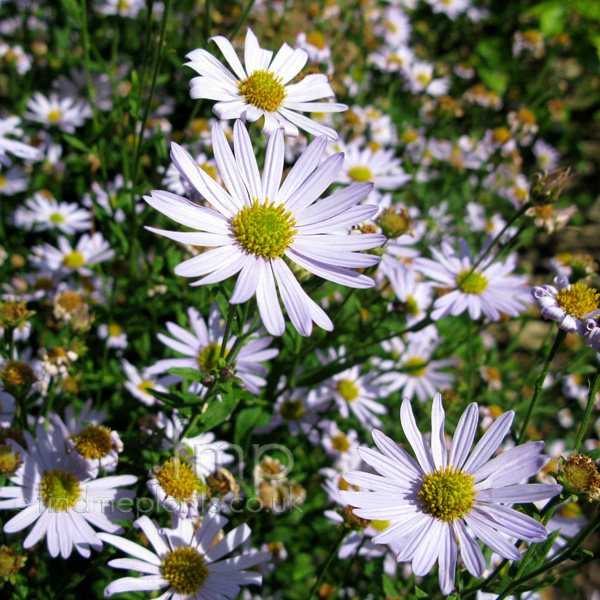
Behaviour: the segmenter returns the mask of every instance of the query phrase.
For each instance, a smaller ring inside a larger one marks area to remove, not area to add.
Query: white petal
[[[432,473],[435,469],[430,449],[426,444],[423,436],[417,427],[413,412],[411,403],[409,399],[405,399],[401,406],[401,422],[403,430],[414,452],[419,463],[425,474]]]
[[[259,279],[256,291],[256,295],[257,303],[260,315],[266,330],[272,335],[279,336],[283,334],[285,330],[285,323],[282,311],[280,306],[270,262],[265,260],[257,262],[260,266],[259,275]]]
[[[234,144],[235,158],[241,176],[250,194],[251,198],[262,202],[264,198],[260,176],[254,152],[248,132],[246,128],[240,120],[237,120],[234,125]]]

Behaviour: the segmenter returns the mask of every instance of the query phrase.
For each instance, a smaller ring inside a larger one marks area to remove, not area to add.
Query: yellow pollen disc
[[[167,495],[172,497],[181,502],[185,502],[191,500],[197,490],[201,488],[201,483],[194,473],[192,466],[187,463],[181,461],[177,458],[173,457],[164,463],[156,472],[156,479]]]
[[[217,168],[213,165],[209,165],[205,163],[206,164],[199,164],[198,166],[213,179],[217,181],[217,177],[218,173]]]
[[[6,386],[10,387],[29,386],[35,382],[37,378],[32,366],[28,362],[17,360],[10,360],[5,364],[4,368],[0,373],[0,377]]]
[[[129,2],[125,0],[121,0],[119,3],[119,10],[122,11],[129,10],[131,6]]]
[[[243,81],[238,82],[240,94],[243,96],[247,103],[267,112],[274,112],[279,108],[286,95],[285,87],[282,83],[282,78],[267,70],[257,70],[249,77]]]
[[[304,414],[305,410],[303,403],[299,400],[290,400],[283,402],[280,408],[280,413],[284,419],[289,420],[297,420],[301,418]]]
[[[112,449],[113,445],[110,430],[103,426],[91,425],[81,430],[79,434],[73,438],[77,452],[85,459],[100,459],[106,456]]]
[[[251,207],[245,206],[232,221],[232,228],[238,242],[247,252],[266,258],[282,258],[287,248],[293,241],[297,231],[294,227],[296,223],[290,212],[286,210],[284,205],[275,206],[267,201],[262,205],[254,198]]]
[[[49,122],[53,124],[55,124],[59,122],[62,115],[62,113],[60,109],[54,109],[50,111],[49,112],[47,116]]]
[[[111,323],[108,327],[108,333],[110,337],[118,337],[123,333],[122,327],[115,323]]]
[[[404,365],[407,369],[409,376],[414,377],[422,377],[426,372],[426,366],[427,362],[419,357],[413,357],[408,360]]]
[[[332,438],[332,444],[335,449],[340,452],[346,452],[350,448],[350,444],[346,435],[340,433]]]
[[[149,380],[144,380],[136,387],[142,392],[147,394],[147,390],[152,389],[155,387],[153,382]]]
[[[418,134],[416,131],[412,130],[407,130],[402,134],[401,138],[404,143],[408,143],[416,141],[418,138]]]
[[[363,166],[355,166],[350,169],[348,173],[349,177],[353,180],[359,182],[367,182],[371,181],[372,177],[372,173],[367,167]]]
[[[5,176],[1,175],[0,176],[0,189],[5,187],[6,185],[7,180]]]
[[[54,469],[51,471],[45,471],[40,484],[39,491],[41,497],[46,507],[54,511],[66,511],[73,507],[81,495],[81,489],[79,485],[79,479],[70,471],[58,469]]]
[[[58,296],[56,300],[57,304],[69,312],[73,312],[79,308],[83,305],[83,299],[80,294],[74,291],[68,290]]]
[[[62,214],[58,213],[52,213],[49,218],[50,222],[57,224],[60,224],[65,222],[65,218]]]
[[[504,144],[510,139],[511,135],[510,130],[505,127],[498,127],[493,130],[493,139],[496,143],[500,144]]]
[[[473,490],[474,478],[460,469],[455,471],[453,465],[444,469],[438,470],[423,477],[422,489],[418,492],[424,511],[435,518],[448,522],[454,521],[468,512],[473,507],[475,494]]]
[[[432,78],[432,76],[428,74],[424,73],[422,73],[417,76],[417,78],[422,84],[427,85],[431,82]]]
[[[359,395],[359,390],[353,381],[349,380],[341,380],[337,382],[337,391],[346,401],[351,402],[356,400]]]
[[[488,279],[483,275],[476,272],[471,273],[470,270],[462,270],[457,276],[456,280],[458,288],[465,293],[470,294],[480,294],[488,288]]]
[[[597,309],[598,309],[598,300],[600,293],[595,289],[581,283],[574,283],[570,289],[564,288],[560,291],[556,297],[557,302],[560,307],[565,310],[568,314],[577,318],[581,318],[585,315]]]
[[[390,521],[386,520],[372,520],[374,521],[370,521],[369,525],[378,531],[384,531],[390,525]]]
[[[86,261],[84,255],[78,251],[74,250],[68,254],[64,256],[63,261],[63,265],[68,268],[77,269],[83,266]]]
[[[417,316],[419,313],[419,308],[416,301],[412,296],[408,296],[406,300],[406,308],[409,314],[413,316]]]
[[[166,554],[161,564],[160,568],[162,576],[176,589],[182,594],[187,595],[191,595],[196,594],[210,574],[210,570],[206,565],[204,555],[200,553],[194,548],[188,546],[186,547],[180,547]]]
[[[528,125],[534,125],[536,121],[536,118],[534,113],[528,109],[524,108],[520,108],[517,114],[518,118],[523,124]]]
[[[197,357],[199,367],[204,373],[209,374],[216,370],[218,367],[218,360],[220,356],[221,349],[221,345],[214,341],[201,350]],[[226,357],[229,352],[225,351],[224,357]]]
[[[326,48],[326,44],[325,39],[321,31],[315,31],[307,35],[306,41],[310,44],[322,50]]]

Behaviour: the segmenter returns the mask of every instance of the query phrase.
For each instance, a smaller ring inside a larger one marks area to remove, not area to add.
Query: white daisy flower
[[[29,187],[29,178],[20,166],[14,165],[8,171],[0,172],[0,195],[14,195],[24,191]]]
[[[449,87],[449,82],[448,78],[434,78],[434,65],[426,61],[420,60],[416,60],[412,63],[402,68],[402,72],[405,78],[405,88],[413,94],[425,93],[431,96],[436,97],[447,94]]]
[[[69,76],[61,75],[54,81],[53,86],[60,95],[72,98],[74,100],[80,100],[87,101],[88,96],[87,77],[86,69],[82,68],[81,69],[71,68],[69,72]],[[113,91],[110,76],[106,73],[92,72],[90,74],[94,105],[101,110],[111,110],[113,102]]]
[[[111,259],[115,254],[114,250],[110,249],[109,243],[105,240],[99,231],[91,235],[83,234],[74,249],[71,244],[63,235],[58,238],[58,249],[47,243],[42,246],[36,246],[32,247],[33,255],[29,258],[38,269],[49,269],[53,271],[58,271],[65,275],[76,272],[89,278],[93,273],[89,266]]]
[[[98,329],[98,336],[102,339],[106,340],[107,347],[119,350],[122,350],[126,348],[128,343],[127,334],[124,332],[122,327],[117,323],[112,322],[108,324],[101,324]]]
[[[458,16],[466,12],[471,6],[471,0],[425,0],[431,5],[433,13],[445,13],[451,20],[456,20]]]
[[[322,397],[324,401],[331,400],[335,401],[343,418],[349,418],[351,411],[364,426],[382,426],[382,422],[376,415],[387,414],[387,408],[376,400],[386,395],[381,387],[373,383],[377,374],[362,375],[362,366],[354,366],[338,374],[323,384]]]
[[[357,509],[356,516],[367,519],[388,519],[392,524],[372,540],[377,543],[394,543],[399,550],[397,562],[411,561],[415,576],[424,576],[438,561],[440,586],[444,594],[450,594],[454,588],[458,551],[468,571],[476,577],[482,577],[487,562],[475,538],[480,539],[495,552],[510,560],[520,560],[521,552],[501,534],[507,534],[529,542],[541,542],[549,535],[544,525],[507,505],[539,501],[553,497],[562,491],[562,486],[547,484],[526,484],[520,483],[538,473],[551,459],[540,455],[544,442],[532,442],[515,447],[491,459],[510,429],[515,412],[509,411],[498,418],[471,452],[477,428],[478,405],[471,402],[461,417],[451,444],[447,447],[444,428],[445,418],[441,395],[437,394],[433,402],[431,446],[427,445],[416,424],[410,400],[403,401],[401,412],[402,427],[416,456],[416,461],[402,447],[378,430],[373,430],[373,439],[379,451],[359,447],[361,458],[377,471],[379,475],[358,471],[344,473],[343,477],[348,483],[373,491],[363,492],[340,491],[342,498]]]
[[[101,533],[102,540],[134,557],[111,560],[108,565],[114,568],[136,571],[145,575],[140,577],[126,577],[110,583],[104,591],[107,597],[117,593],[137,591],[154,591],[167,589],[158,600],[206,600],[213,598],[232,600],[238,596],[242,585],[261,585],[263,576],[255,570],[246,570],[270,559],[270,553],[254,551],[238,554],[229,558],[224,558],[249,539],[252,530],[244,523],[221,538],[219,534],[229,521],[221,515],[213,515],[209,512],[197,528],[193,520],[174,517],[173,528],[160,528],[145,515],[133,523],[142,531],[154,551],[118,536]]]
[[[15,224],[37,231],[43,231],[51,229],[57,229],[65,234],[73,234],[80,231],[90,230],[91,226],[91,215],[89,211],[80,207],[77,203],[60,202],[45,193],[38,192],[31,198],[26,201],[24,206],[18,207],[14,216]]]
[[[151,374],[163,373],[172,368],[194,368],[211,378],[218,366],[225,328],[221,313],[217,303],[213,303],[210,309],[207,328],[206,323],[195,308],[190,307],[187,312],[192,332],[172,322],[167,322],[166,327],[172,337],[159,333],[158,338],[161,342],[176,352],[188,358],[161,359],[147,371]],[[249,337],[236,356],[234,364],[237,377],[242,380],[244,387],[257,396],[266,382],[264,378],[269,370],[262,363],[277,356],[280,350],[268,347],[273,339],[258,332]],[[236,342],[237,337],[232,335],[228,339],[225,358]],[[195,382],[190,388],[193,394],[205,387]]]
[[[329,71],[333,73],[333,64],[331,58],[331,47],[328,45],[322,32],[317,30],[315,30],[308,34],[303,31],[297,34],[295,45],[308,53],[308,57],[311,62],[318,63],[327,63]]]
[[[571,285],[566,276],[559,276],[555,278],[556,287],[548,285],[532,287],[531,293],[537,306],[545,318],[557,322],[560,328],[570,333],[575,333],[588,314],[598,310],[600,294],[597,289],[580,282]]]
[[[92,189],[93,195],[86,193],[83,198],[82,202],[85,207],[92,208],[96,204],[106,211],[107,214],[114,219],[117,223],[121,223],[125,220],[126,216],[122,208],[119,207],[119,193],[124,194],[128,194],[124,178],[120,173],[115,178],[113,182],[109,182],[106,190],[100,186],[97,182],[92,182]],[[144,202],[136,202],[136,213],[139,214],[146,208]]]
[[[0,487],[0,497],[7,499],[0,501],[0,509],[23,509],[4,524],[4,532],[8,534],[16,533],[34,524],[22,545],[26,549],[34,546],[46,535],[49,553],[53,557],[69,558],[73,548],[85,558],[89,557],[91,548],[98,551],[102,549],[102,542],[90,525],[111,533],[122,533],[123,529],[115,521],[133,518],[129,508],[136,493],[119,488],[136,483],[137,477],[128,475],[104,477],[99,479],[91,478],[82,463],[66,452],[65,440],[59,427],[48,433],[42,423],[36,427],[37,443],[27,430],[23,432],[28,450],[11,440],[7,442],[19,455],[23,462],[17,471],[8,479],[15,485]],[[121,500],[127,500],[126,505],[118,506]]]
[[[402,389],[402,397],[412,399],[415,395],[421,403],[436,395],[436,389],[441,390],[450,389],[455,378],[454,374],[442,372],[441,369],[457,365],[460,361],[456,359],[431,360],[432,356],[441,343],[440,339],[434,340],[427,332],[423,331],[411,336],[407,345],[398,336],[381,344],[391,358],[372,360],[382,373],[376,382],[387,387],[389,394]]]
[[[386,275],[389,279],[390,285],[397,299],[405,305],[407,324],[408,328],[426,317],[426,313],[433,301],[433,293],[434,287],[432,283],[424,281],[418,272],[411,266],[406,266],[399,261],[395,261],[395,268],[390,268],[386,270]]]
[[[11,46],[4,42],[0,42],[0,59],[5,64],[13,65],[17,73],[23,75],[31,69],[32,63],[32,59],[31,55],[27,54],[21,46],[17,44]]]
[[[146,6],[146,2],[143,0],[102,0],[94,6],[98,12],[105,15],[117,15],[122,17],[135,18]]]
[[[184,64],[201,74],[190,81],[190,96],[195,99],[204,98],[217,101],[213,108],[214,113],[223,120],[242,118],[252,122],[264,117],[263,133],[268,136],[277,129],[283,129],[286,135],[294,137],[298,135],[298,128],[319,136],[324,135],[334,141],[339,137],[334,130],[310,119],[296,111],[321,113],[346,111],[347,105],[327,102],[314,102],[320,98],[333,98],[334,94],[325,74],[308,74],[296,84],[288,83],[298,75],[308,60],[308,53],[301,49],[293,49],[285,43],[273,58],[273,51],[261,49],[254,33],[248,28],[245,42],[244,67],[231,44],[223,35],[211,38],[218,46],[235,75],[204,49],[196,49],[186,56],[190,61]]]
[[[48,98],[39,92],[35,92],[32,98],[28,99],[27,106],[30,110],[24,113],[24,118],[50,126],[55,126],[65,133],[73,134],[76,128],[84,124],[85,120],[91,116],[92,112],[89,103],[82,101],[76,101],[68,97],[64,98],[60,98],[55,94],[51,94]]]
[[[168,375],[158,379],[154,374],[150,373],[148,368],[144,368],[140,371],[126,360],[122,358],[121,365],[127,379],[124,385],[131,394],[141,402],[147,406],[151,406],[162,402],[150,394],[147,390],[152,389],[161,392],[168,392],[167,386],[179,382],[180,378]]]
[[[541,168],[549,172],[553,171],[558,168],[560,160],[560,152],[555,148],[546,142],[540,139],[538,139],[533,146],[532,150]]]
[[[0,163],[10,166],[11,161],[5,154],[10,153],[20,158],[31,160],[41,160],[43,156],[39,149],[17,140],[11,138],[6,136],[23,136],[23,131],[19,126],[21,121],[19,117],[15,116],[11,116],[6,118],[0,118]]]
[[[371,191],[372,183],[360,183],[335,192],[326,199],[315,202],[331,184],[342,167],[343,154],[336,154],[318,166],[327,142],[325,137],[318,138],[311,143],[281,184],[284,156],[283,134],[279,129],[269,137],[263,174],[261,179],[247,129],[237,120],[234,129],[234,156],[219,124],[213,126],[213,142],[216,161],[229,193],[198,167],[192,157],[174,142],[171,156],[183,176],[215,209],[205,208],[172,193],[155,191],[145,199],[151,206],[178,222],[197,231],[183,233],[147,228],[181,243],[215,248],[183,262],[175,268],[175,274],[187,277],[205,277],[191,285],[204,285],[220,282],[240,272],[230,303],[244,303],[256,294],[258,308],[266,330],[273,335],[282,335],[286,328],[275,284],[294,327],[305,337],[311,334],[313,321],[325,330],[333,330],[333,324],[327,315],[303,290],[283,257],[316,275],[339,284],[357,288],[369,288],[375,284],[370,278],[351,270],[377,264],[379,257],[357,251],[378,247],[386,238],[379,234],[343,235],[343,231],[373,215],[378,209],[374,206],[356,206]]]
[[[448,315],[456,316],[467,310],[471,319],[479,319],[483,314],[493,321],[498,321],[503,313],[517,317],[525,308],[529,300],[529,289],[526,285],[528,277],[511,275],[516,266],[516,255],[511,255],[504,261],[491,262],[496,258],[490,253],[472,273],[472,268],[475,263],[465,240],[460,239],[460,254],[447,242],[442,242],[441,250],[430,248],[435,260],[424,258],[416,258],[413,263],[416,269],[451,291],[436,300],[430,317],[436,321]]]
[[[357,452],[359,445],[359,440],[358,433],[353,429],[348,430],[347,433],[341,430],[336,422],[332,420],[321,420],[318,427],[322,430],[321,443],[327,454],[336,459],[336,466],[345,465],[345,468],[350,468],[348,464],[356,465],[360,462]]]

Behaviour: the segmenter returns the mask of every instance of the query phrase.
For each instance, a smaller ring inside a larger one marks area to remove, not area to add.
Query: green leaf
[[[270,421],[270,414],[258,406],[246,408],[239,412],[236,419],[234,434],[234,443],[239,446],[245,447],[247,441],[251,436],[255,429],[265,426]]]
[[[207,409],[202,415],[200,421],[201,425],[199,433],[209,431],[224,422],[234,410],[240,399],[233,394],[223,395],[221,401],[216,398],[213,399]]]
[[[550,551],[556,539],[560,533],[560,529],[551,533],[544,542],[536,543],[532,544],[529,551],[525,556],[523,560],[528,559],[528,562],[523,572],[523,575],[527,575],[542,566],[544,560]]]
[[[431,597],[428,593],[421,589],[417,586],[415,586],[415,596],[420,599],[431,599]]]
[[[63,138],[68,144],[77,149],[88,154],[93,154],[93,150],[78,138],[63,133]]]
[[[201,383],[206,378],[206,374],[199,370],[188,367],[175,367],[168,370],[168,374],[180,377],[186,380]]]
[[[586,453],[586,455],[594,461],[600,459],[600,448],[597,448]]]
[[[384,573],[382,576],[382,584],[383,590],[386,596],[394,597],[398,595],[398,591],[394,581],[391,577]]]

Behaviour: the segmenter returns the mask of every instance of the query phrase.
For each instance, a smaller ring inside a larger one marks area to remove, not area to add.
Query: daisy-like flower
[[[14,165],[8,171],[0,172],[0,195],[14,195],[26,190],[29,185],[29,178],[21,167]]]
[[[376,415],[386,414],[387,410],[384,405],[375,400],[385,395],[382,388],[374,383],[375,374],[363,375],[361,366],[355,366],[336,375],[330,380],[324,383],[322,394],[323,401],[332,400],[336,403],[343,418],[349,418],[351,411],[361,423],[366,426],[371,425],[381,427],[383,422]]]
[[[377,210],[377,206],[356,206],[372,189],[372,183],[359,183],[337,191],[325,199],[315,202],[333,181],[342,167],[343,154],[332,155],[319,166],[327,141],[325,137],[315,138],[280,185],[284,158],[283,135],[279,129],[269,137],[263,174],[261,178],[247,130],[239,120],[234,125],[234,156],[220,126],[216,123],[212,131],[215,156],[220,173],[229,191],[225,190],[200,168],[189,154],[176,144],[172,144],[172,159],[184,177],[216,210],[200,206],[172,193],[156,191],[144,200],[170,218],[197,231],[184,233],[147,228],[152,231],[181,243],[215,248],[183,262],[175,268],[175,274],[187,277],[205,277],[191,285],[204,285],[220,282],[240,272],[230,303],[244,303],[256,294],[258,308],[266,330],[273,335],[283,335],[285,323],[275,286],[277,282],[284,305],[295,328],[304,336],[310,335],[313,321],[328,332],[334,327],[326,313],[304,292],[283,256],[314,274],[339,284],[357,288],[368,288],[374,285],[373,280],[350,269],[367,267],[380,261],[377,256],[356,252],[380,246],[386,237],[377,234],[343,235],[351,226],[372,216]]]
[[[95,5],[96,10],[101,13],[107,15],[117,15],[123,17],[136,18],[140,11],[144,10],[146,6],[144,0],[101,0],[103,1]]]
[[[81,207],[76,203],[59,202],[48,194],[39,192],[26,201],[24,206],[17,209],[14,218],[16,224],[20,223],[30,225],[35,231],[42,231],[50,229],[57,229],[65,234],[73,234],[80,231],[90,230],[91,226],[91,216],[89,211]]]
[[[424,402],[435,395],[436,390],[444,390],[450,388],[455,377],[449,373],[442,372],[441,369],[456,365],[460,359],[431,360],[432,355],[442,342],[436,335],[425,330],[411,336],[407,345],[398,337],[382,343],[382,347],[388,352],[391,358],[383,359],[376,359],[375,365],[384,373],[377,379],[378,384],[385,385],[390,393],[402,390],[402,397],[411,399],[416,395],[419,401]],[[435,330],[436,326],[430,325]]]
[[[17,140],[7,137],[8,135],[17,136],[22,136],[23,132],[20,128],[20,118],[16,116],[11,116],[6,118],[0,118],[0,162],[10,167],[11,161],[5,154],[10,153],[17,157],[32,160],[41,160],[43,156],[39,149]]]
[[[36,428],[37,442],[27,431],[23,432],[27,447],[27,451],[12,439],[7,441],[23,462],[16,472],[8,479],[15,485],[0,487],[0,497],[7,499],[0,501],[0,509],[23,509],[4,524],[4,532],[10,534],[18,532],[34,524],[22,545],[26,549],[35,545],[46,535],[49,553],[53,557],[69,558],[73,547],[84,557],[90,557],[90,548],[99,551],[103,544],[91,525],[113,534],[123,533],[123,529],[115,522],[132,518],[131,510],[117,504],[122,500],[127,500],[127,506],[131,507],[131,501],[135,496],[134,492],[120,488],[136,483],[137,477],[128,475],[107,477],[94,479],[79,460],[67,453],[61,428],[56,428],[47,433],[41,423]]]
[[[395,268],[390,268],[386,270],[386,275],[390,281],[390,285],[397,299],[405,305],[407,324],[409,327],[425,318],[427,309],[431,306],[433,298],[433,284],[430,282],[423,281],[419,273],[411,267],[408,267],[396,260]]]
[[[225,328],[220,310],[217,303],[212,303],[207,324],[195,308],[191,307],[187,311],[192,333],[173,322],[167,322],[166,327],[172,337],[159,333],[158,337],[161,342],[179,354],[183,354],[188,358],[162,359],[148,370],[149,374],[163,373],[173,367],[196,368],[210,378],[218,366]],[[258,395],[266,382],[264,378],[269,371],[261,363],[277,356],[279,351],[268,347],[273,338],[266,336],[259,336],[260,332],[251,336],[236,356],[235,363],[236,374],[250,392]],[[224,357],[226,357],[237,340],[237,336],[229,336]],[[198,390],[195,383],[191,389],[195,394]]]
[[[503,534],[530,542],[538,542],[546,539],[548,532],[542,524],[509,506],[551,498],[562,491],[561,485],[520,483],[539,472],[549,462],[550,457],[540,455],[545,443],[532,442],[515,447],[491,459],[510,429],[514,416],[514,411],[508,411],[496,420],[471,451],[477,429],[478,405],[471,402],[461,417],[451,444],[447,446],[444,428],[445,418],[441,395],[437,394],[433,401],[431,446],[427,445],[417,426],[409,399],[403,402],[401,410],[401,425],[415,454],[416,459],[380,431],[373,430],[373,439],[379,451],[361,447],[358,451],[364,461],[376,470],[379,476],[357,470],[342,475],[348,483],[373,491],[363,492],[340,491],[342,498],[357,509],[355,513],[358,517],[377,520],[383,518],[392,522],[386,530],[372,539],[377,543],[393,543],[399,550],[397,562],[411,561],[415,576],[424,576],[438,561],[440,586],[444,594],[450,594],[454,588],[458,551],[468,571],[476,577],[481,577],[486,568],[486,561],[476,539],[480,539],[495,552],[510,560],[519,560],[522,554]]]
[[[436,97],[441,96],[447,93],[449,88],[449,80],[446,78],[434,78],[434,65],[422,60],[415,60],[414,62],[403,67],[402,72],[405,78],[405,88],[409,91],[414,94],[426,93],[431,96]]]
[[[242,585],[261,585],[263,576],[255,570],[247,570],[269,559],[270,552],[252,551],[224,558],[250,538],[251,529],[244,523],[221,538],[219,534],[229,521],[221,515],[212,515],[209,511],[198,527],[191,519],[181,519],[174,515],[172,528],[160,528],[145,515],[133,524],[142,531],[152,547],[153,551],[117,535],[101,534],[103,540],[134,558],[113,559],[108,563],[110,567],[145,573],[140,577],[125,577],[110,583],[105,590],[105,596],[126,592],[167,590],[158,600],[206,600],[214,598],[232,600],[238,596]]]
[[[548,285],[532,287],[531,293],[536,304],[545,318],[557,322],[560,328],[570,333],[576,332],[588,314],[598,310],[600,293],[598,290],[583,283],[570,284],[567,276],[559,276],[555,278],[556,287]]]
[[[30,110],[24,114],[25,118],[45,125],[58,127],[62,131],[66,133],[73,134],[76,128],[84,124],[85,120],[91,116],[92,112],[89,103],[82,101],[76,101],[68,97],[64,98],[60,98],[55,94],[51,94],[48,98],[39,92],[35,92],[32,98],[28,99],[27,106]]]
[[[312,112],[321,113],[346,111],[348,107],[344,104],[314,101],[321,98],[333,98],[334,94],[325,74],[310,74],[293,84],[288,83],[298,75],[308,60],[308,53],[301,49],[293,49],[285,43],[273,58],[273,51],[261,49],[254,33],[248,28],[246,37],[243,66],[230,42],[223,35],[211,38],[218,46],[234,73],[233,74],[208,52],[203,49],[196,49],[186,56],[189,60],[186,64],[201,75],[190,80],[190,96],[195,99],[204,98],[217,101],[213,108],[214,113],[223,120],[242,118],[252,122],[264,117],[263,133],[268,136],[277,129],[283,129],[286,135],[294,137],[299,134],[299,128],[317,136],[325,135],[332,140],[338,140],[338,134],[332,129],[316,122],[298,112]]]
[[[162,402],[150,394],[147,390],[152,389],[162,392],[168,392],[167,386],[179,382],[180,378],[168,375],[160,378],[150,372],[148,368],[144,368],[140,371],[126,360],[122,358],[121,365],[127,379],[124,385],[131,394],[141,402],[147,406],[152,406],[157,403]]]
[[[8,393],[4,391],[0,390],[0,427],[9,427],[14,417],[15,413],[16,403],[14,397]]]
[[[442,242],[441,250],[431,248],[435,260],[424,258],[416,258],[413,264],[417,270],[451,290],[436,300],[431,314],[432,320],[438,320],[448,315],[456,316],[468,309],[471,319],[479,319],[482,313],[493,321],[499,321],[502,312],[511,316],[516,316],[523,311],[529,299],[529,290],[526,277],[511,275],[516,266],[516,255],[511,255],[504,261],[493,262],[494,256],[490,253],[473,272],[474,260],[464,239],[460,239],[460,254],[447,242]]]
[[[122,350],[126,348],[128,343],[127,336],[122,327],[117,323],[113,322],[109,324],[102,324],[98,329],[98,336],[102,339],[106,340],[107,347],[119,350]]]
[[[49,269],[53,271],[60,271],[64,276],[76,272],[89,278],[93,273],[89,267],[94,264],[106,261],[113,257],[115,253],[99,231],[91,235],[87,234],[82,235],[74,249],[71,244],[64,236],[58,237],[58,249],[46,243],[42,246],[36,246],[32,248],[33,254],[30,258],[33,264],[40,269]]]

